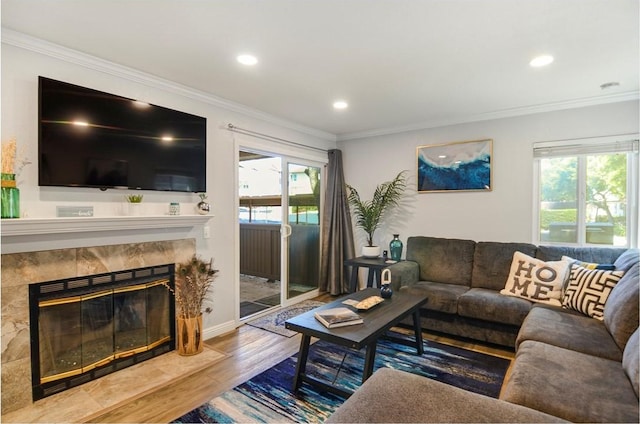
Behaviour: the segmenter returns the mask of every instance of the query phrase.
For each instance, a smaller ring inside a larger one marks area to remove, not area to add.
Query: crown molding
[[[2,43],[38,53],[87,68],[172,93],[230,111],[237,113],[331,142],[352,140],[441,127],[548,112],[628,101],[639,101],[640,94],[638,90],[602,96],[598,96],[530,106],[519,107],[443,120],[428,121],[406,125],[336,135],[289,121],[250,107],[218,97],[212,94],[121,65],[6,28],[2,27]]]
[[[330,133],[295,123],[247,106],[165,79],[131,68],[121,65],[84,53],[38,38],[27,35],[23,33],[2,27],[2,43],[34,52],[100,72],[126,79],[130,81],[166,91],[233,112],[238,113],[327,141],[336,142],[336,136]]]
[[[498,111],[466,116],[448,120],[430,121],[402,126],[382,128],[374,130],[342,134],[336,136],[337,141],[345,141],[371,137],[388,135],[405,132],[421,130],[490,120],[508,118],[570,109],[629,101],[638,101],[640,98],[640,91],[637,90],[603,96],[599,96],[544,104],[506,109]]]

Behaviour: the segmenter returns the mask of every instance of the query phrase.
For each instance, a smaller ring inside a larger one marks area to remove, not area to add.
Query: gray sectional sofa
[[[640,349],[638,332],[640,287],[639,268],[640,253],[637,249],[579,248],[512,243],[483,242],[427,237],[410,237],[407,242],[407,260],[391,266],[394,290],[425,293],[430,297],[422,312],[421,325],[426,329],[514,347],[516,354],[503,384],[500,399],[493,399],[439,383],[429,379],[387,369],[378,371],[330,417],[329,422],[542,422],[566,420],[576,422],[639,422],[638,402],[639,356]],[[509,275],[515,251],[546,261],[558,261],[565,255],[580,261],[612,265],[625,273],[607,298],[601,320],[567,309],[500,294]]]
[[[514,348],[519,329],[534,304],[530,301],[500,294],[508,277],[514,253],[518,251],[544,261],[558,261],[565,255],[581,261],[611,264],[627,249],[617,248],[585,248],[557,246],[537,246],[525,243],[480,242],[468,240],[428,237],[410,237],[407,241],[406,260],[390,266],[393,289],[425,294],[430,298],[422,311],[421,325],[425,329],[469,338]]]

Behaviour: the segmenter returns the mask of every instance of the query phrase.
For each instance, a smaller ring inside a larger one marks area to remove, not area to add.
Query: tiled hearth
[[[184,261],[191,257],[195,252],[195,239],[177,240],[63,249],[21,253],[3,254],[1,272],[2,318],[2,408],[3,420],[6,413],[34,405],[31,398],[31,379],[29,333],[28,284],[80,276],[104,273]],[[127,379],[126,373],[136,373],[136,366],[115,373],[113,379]],[[67,391],[38,402],[50,402],[58,396],[68,398]],[[176,353],[171,353],[162,361],[177,361],[173,357]],[[146,362],[157,361],[153,364],[146,367],[157,366],[160,357]],[[73,403],[83,404],[82,396]],[[100,388],[101,384],[92,386],[94,391]]]

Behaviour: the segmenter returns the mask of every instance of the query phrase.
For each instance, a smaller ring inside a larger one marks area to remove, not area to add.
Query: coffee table
[[[312,377],[305,373],[311,338],[315,337],[319,339],[358,350],[366,348],[364,368],[362,378],[363,383],[370,377],[373,371],[377,342],[383,336],[390,338],[399,343],[416,347],[417,355],[422,355],[424,351],[420,322],[419,308],[427,302],[427,297],[408,293],[394,293],[392,297],[366,311],[357,311],[365,323],[354,325],[329,329],[315,319],[314,314],[319,310],[345,306],[344,300],[350,299],[359,301],[371,296],[380,295],[380,290],[376,288],[368,288],[338,299],[332,302],[305,313],[289,319],[285,323],[285,328],[301,333],[302,337],[293,385],[293,391],[296,392],[304,382],[317,386],[325,390],[348,398],[352,393]],[[414,336],[414,341],[393,337],[386,332],[410,315],[413,317]]]

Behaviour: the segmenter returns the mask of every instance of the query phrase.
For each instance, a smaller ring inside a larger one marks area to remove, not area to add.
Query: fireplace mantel
[[[208,233],[206,226],[212,215],[181,215],[177,216],[161,215],[144,215],[142,216],[82,217],[60,218],[31,218],[5,219],[0,222],[1,229],[2,253],[19,253],[66,248],[89,247],[103,245],[123,244],[135,242],[173,240],[196,237],[200,234]]]
[[[132,230],[166,228],[185,228],[204,224],[213,216],[209,215],[184,215],[176,216],[161,215],[157,216],[130,216],[96,217],[48,218],[26,218],[3,220],[1,224],[3,238],[16,236],[73,233],[84,233],[102,231]]]

